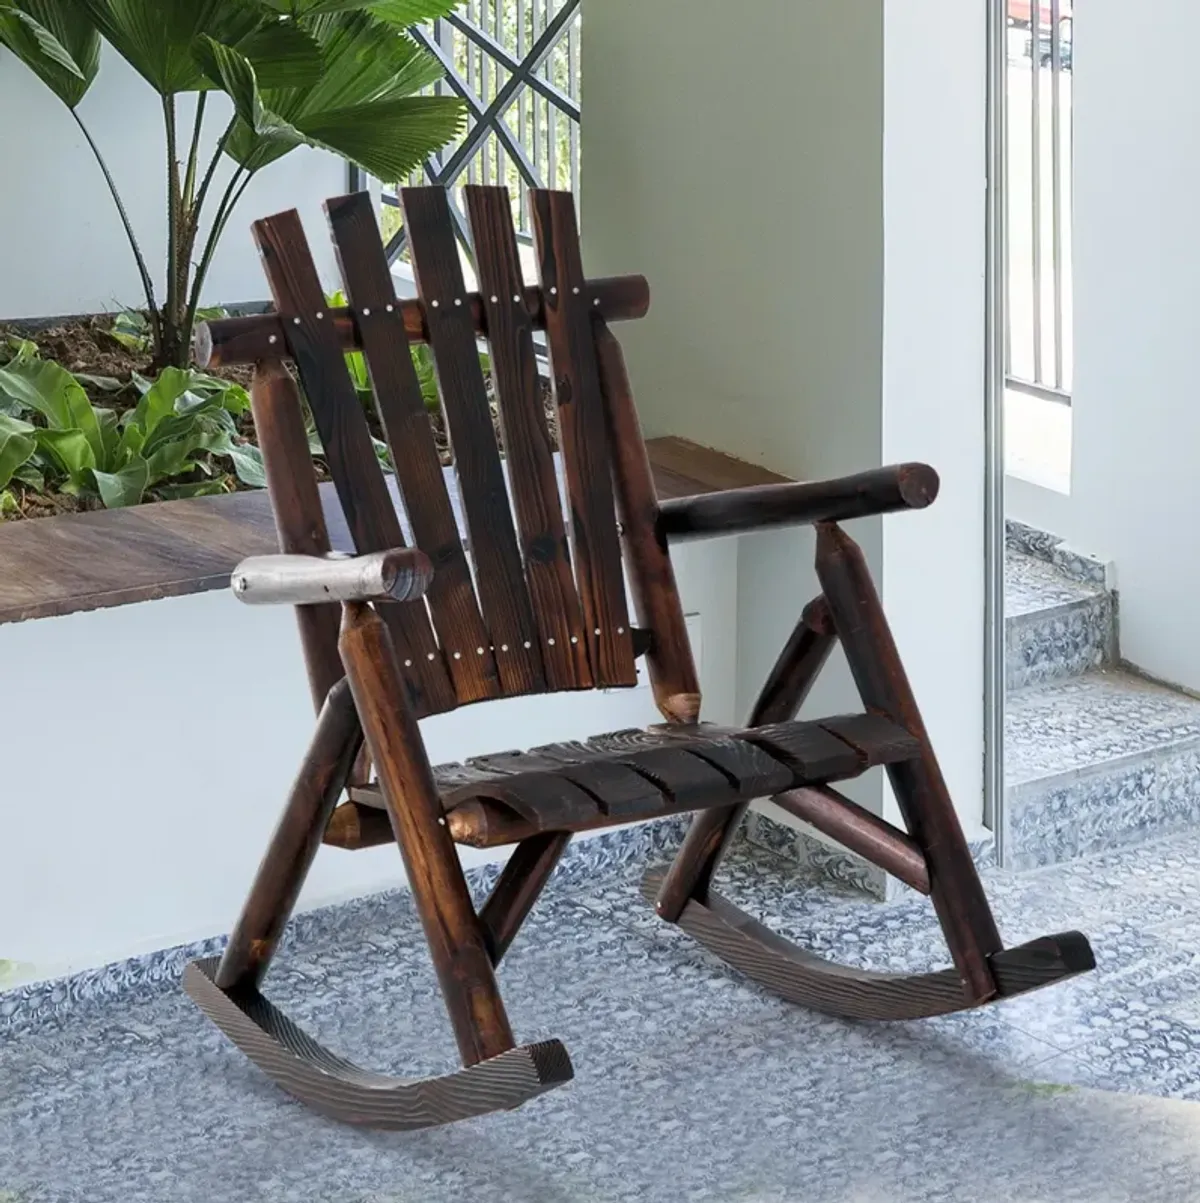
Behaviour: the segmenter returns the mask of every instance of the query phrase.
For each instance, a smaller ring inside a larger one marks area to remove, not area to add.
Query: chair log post
[[[806,606],[781,655],[773,667],[754,706],[748,725],[752,727],[791,720],[801,707],[831,653],[837,639],[824,598],[819,596]],[[695,817],[655,899],[657,914],[666,921],[677,922],[690,897],[705,897],[715,872],[727,850],[747,809],[746,803],[703,811]]]
[[[956,966],[971,1000],[982,1003],[998,992],[988,958],[1004,948],[909,683],[861,547],[833,522],[817,525],[816,568],[833,620],[864,705],[903,726],[921,742],[921,754],[916,760],[889,765],[887,770],[909,832],[924,854],[929,872],[931,897]]]
[[[343,677],[329,692],[318,719],[316,731],[287,803],[216,973],[216,986],[232,992],[260,986],[322,840],[324,830],[344,788],[364,739],[350,690]]]
[[[697,722],[701,707],[701,692],[673,569],[665,537],[659,532],[659,505],[650,464],[646,451],[621,346],[603,320],[595,321],[598,363],[613,459],[613,475],[638,624],[652,632],[652,643],[645,656],[656,704],[668,722],[687,724]]]
[[[398,842],[463,1061],[469,1066],[496,1056],[514,1047],[514,1040],[497,985],[483,929],[473,905],[454,844],[444,822],[438,793],[417,723],[410,709],[388,629],[370,606],[354,603],[345,605],[340,644],[341,655]]]
[[[493,963],[498,965],[533,907],[570,842],[571,832],[546,832],[531,836],[519,843],[502,872],[479,915]]]
[[[280,360],[266,360],[256,366],[251,389],[251,404],[274,514],[280,549],[283,553],[316,556],[327,556],[331,546],[314,471],[304,469],[311,459],[298,387]],[[315,707],[319,711],[330,689],[345,675],[338,654],[339,607],[335,604],[317,604],[294,607]]]

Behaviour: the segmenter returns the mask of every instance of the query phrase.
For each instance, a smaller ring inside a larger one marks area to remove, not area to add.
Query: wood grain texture
[[[231,994],[215,986],[216,957],[190,963],[184,971],[184,987],[199,1007],[228,1038],[279,1087],[317,1111],[340,1122],[385,1130],[411,1130],[431,1127],[515,1107],[573,1078],[573,1069],[566,1048],[556,1040],[518,1047],[444,1076],[425,1079],[397,1079],[364,1070],[324,1048],[254,989]]]
[[[436,571],[428,597],[430,612],[443,649],[471,648],[471,654],[445,660],[459,701],[465,703],[501,696],[502,691],[491,642],[478,606],[469,565],[447,491],[440,458],[412,358],[370,193],[363,192],[327,201],[325,208],[337,251],[346,293],[355,311],[355,320],[370,376],[376,410],[387,439],[401,493],[416,545],[430,557]]]
[[[920,757],[890,764],[887,771],[908,831],[924,854],[929,868],[932,900],[957,967],[972,994],[982,1001],[992,996],[997,988],[987,959],[1004,947],[905,671],[862,550],[834,523],[817,525],[816,573],[861,699],[868,709],[893,720],[920,741]]]
[[[279,547],[268,492],[261,490],[31,520],[0,523],[0,625],[227,589],[232,569],[246,556],[269,554]],[[661,457],[676,463],[682,441],[666,436],[646,443],[659,497],[687,496],[715,487],[706,463],[698,460],[683,477],[660,466]],[[322,483],[319,492],[330,539],[335,551],[355,551],[333,484]],[[392,493],[393,508],[404,509],[398,493]]]
[[[339,647],[368,746],[378,770],[380,784],[462,1058],[466,1066],[490,1059],[514,1047],[514,1040],[495,979],[493,967],[455,848],[443,821],[441,805],[414,712],[408,705],[389,631],[370,606],[347,604]]]
[[[332,549],[310,454],[299,389],[281,361],[275,359],[257,364],[250,393],[253,418],[265,470],[280,552],[323,557]],[[295,612],[315,709],[320,710],[329,691],[344,675],[337,649],[340,608],[336,604],[297,606]]]
[[[331,689],[318,718],[316,730],[240,916],[232,932],[214,979],[222,989],[257,988],[261,983],[320,846],[327,825],[348,780],[364,738],[349,688],[344,678]]]
[[[467,294],[445,188],[402,188],[401,199],[418,291],[426,309],[430,340],[468,527],[480,603],[493,645],[503,693],[510,695],[537,692],[546,687],[541,644],[529,596],[479,357],[474,326],[465,299]],[[466,656],[478,653],[462,632],[448,654]]]
[[[530,197],[540,275],[545,301],[546,331],[568,488],[572,550],[588,638],[588,648],[595,684],[605,687],[634,684],[636,677],[615,508],[607,428],[594,339],[591,308],[585,287],[572,194],[532,189]]]
[[[569,832],[552,832],[534,836],[518,845],[506,864],[480,912],[480,919],[485,939],[494,964],[499,964],[551,876],[572,838]]]
[[[954,968],[918,975],[894,975],[842,966],[808,952],[766,928],[711,890],[706,900],[690,899],[680,914],[679,925],[722,960],[782,998],[830,1015],[859,1020],[911,1020],[971,1009],[985,1001],[965,992],[959,972]],[[1062,981],[1094,968],[1095,961],[1086,937],[1077,932],[1069,932],[996,953],[989,959],[1002,997],[1010,997]],[[641,887],[644,898],[654,903],[663,884],[663,869],[648,872]]]
[[[277,309],[285,316],[288,345],[312,412],[343,511],[358,553],[405,547],[405,539],[376,458],[362,406],[351,383],[340,344],[325,312],[326,302],[298,214],[293,210],[254,223],[254,234]],[[407,673],[404,678],[409,700],[419,715],[444,711],[455,707],[456,696],[422,602],[389,604],[380,608]]]
[[[534,323],[523,301],[523,282],[509,194],[506,188],[467,186],[465,190],[473,237],[476,267],[482,292],[494,388],[498,404],[510,484],[534,615],[540,636],[547,687],[556,690],[591,687],[592,679],[583,615],[572,569],[550,432],[547,425],[533,342]]]
[[[929,465],[914,463],[876,469],[847,477],[823,481],[754,486],[666,502],[661,508],[658,526],[663,536],[672,541],[735,534],[802,524],[845,520],[903,510],[924,508],[936,500],[939,484],[937,474]]]
[[[621,535],[639,625],[653,634],[646,660],[656,704],[667,721],[688,724],[696,722],[701,710],[701,690],[669,549],[659,533],[659,501],[621,347],[604,322],[596,321],[595,331],[599,376],[613,457],[614,483],[622,528]]]
[[[193,360],[203,368],[255,363],[277,356],[279,347],[285,344],[284,320],[276,312],[256,315],[227,318],[198,324],[193,347]],[[648,282],[641,275],[590,279],[587,284],[597,313],[608,322],[639,319],[647,313],[650,301]],[[410,342],[428,342],[429,334],[424,306],[419,300],[406,299],[399,302],[398,313]],[[349,308],[338,308],[330,310],[329,316],[344,351],[361,349],[361,331]],[[526,285],[522,291],[524,305],[536,327],[545,326],[543,297],[540,287]],[[485,309],[479,293],[470,293],[467,300],[475,330],[481,333],[485,330]]]

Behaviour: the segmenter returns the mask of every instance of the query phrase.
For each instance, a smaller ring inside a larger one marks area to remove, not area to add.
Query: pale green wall
[[[902,6],[877,0],[762,0],[736,7],[710,0],[584,0],[583,231],[590,272],[642,271],[651,280],[652,308],[647,320],[621,330],[646,431],[684,435],[797,477],[831,476],[908,458],[928,458],[944,476],[944,498],[927,513],[852,524],[873,565],[966,827],[978,828],[982,815],[983,509],[984,7],[909,0]],[[809,531],[746,538],[739,553],[739,699],[746,707],[803,604],[816,592]],[[837,670],[811,705],[826,710],[857,705],[846,673]],[[884,802],[877,780],[859,798],[878,807]]]

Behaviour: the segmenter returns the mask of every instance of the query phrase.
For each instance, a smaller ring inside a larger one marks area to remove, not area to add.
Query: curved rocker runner
[[[980,1006],[1093,968],[1087,939],[1073,932],[1004,949],[861,552],[838,524],[848,519],[928,506],[937,495],[937,473],[915,463],[824,482],[769,485],[658,503],[620,348],[607,323],[643,316],[649,293],[642,278],[585,279],[569,193],[531,192],[540,286],[524,284],[508,194],[501,188],[466,188],[480,292],[466,292],[447,195],[438,187],[401,193],[419,299],[398,301],[368,193],[339,198],[325,206],[351,308],[329,312],[297,214],[289,211],[254,225],[277,313],[213,322],[199,331],[196,354],[206,364],[255,363],[252,401],[282,552],[240,564],[232,583],[243,603],[294,605],[319,720],[308,752],[224,955],[189,965],[184,985],[203,1011],[277,1084],[317,1110],[350,1124],[416,1129],[516,1106],[572,1078],[569,1055],[559,1040],[517,1045],[497,985],[496,970],[575,832],[686,811],[696,816],[673,865],[649,872],[642,887],[659,912],[764,987],[805,1006],[858,1019],[905,1019]],[[319,1045],[262,996],[262,982],[321,843],[352,849],[398,843],[463,1064],[432,1080],[395,1079],[361,1069]],[[895,977],[832,965],[772,933],[711,890],[712,877],[750,801],[765,796],[932,898],[954,966],[937,973]],[[668,549],[674,540],[815,523],[820,596],[806,607],[744,728],[701,723],[701,694]],[[472,703],[522,694],[635,686],[643,656],[663,725],[433,767],[417,720]],[[306,394],[357,554],[332,556],[297,387],[282,358],[290,358]],[[467,538],[464,542],[409,351],[412,341],[428,342],[436,363]],[[801,722],[795,717],[837,641],[844,647],[864,712]],[[409,548],[343,356],[363,350],[414,546]],[[473,906],[454,844],[517,845],[484,906]],[[889,773],[907,831],[858,807],[833,787],[878,765]],[[534,354],[533,331],[544,330],[552,368],[567,511],[565,515]],[[476,344],[486,335],[509,471],[502,466]],[[626,610],[625,569],[636,606],[636,625]]]

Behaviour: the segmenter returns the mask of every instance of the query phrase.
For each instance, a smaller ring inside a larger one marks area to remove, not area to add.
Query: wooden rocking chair
[[[197,336],[200,363],[256,363],[252,400],[283,554],[243,562],[232,579],[241,601],[295,604],[319,719],[311,746],[224,956],[190,964],[185,988],[214,1022],[281,1087],[338,1120],[387,1128],[419,1128],[518,1105],[574,1075],[561,1042],[515,1044],[494,972],[575,832],[685,811],[698,813],[672,866],[647,873],[643,892],[661,914],[771,991],[824,1012],[866,1019],[902,1019],[951,1012],[1031,990],[1094,967],[1088,940],[1072,932],[1004,949],[862,555],[838,521],[929,505],[939,484],[932,468],[912,463],[827,482],[768,485],[658,504],[619,345],[607,323],[643,316],[649,293],[641,277],[589,280],[583,275],[571,195],[547,190],[531,193],[541,287],[524,285],[507,192],[478,186],[466,190],[480,292],[466,290],[445,191],[409,188],[401,197],[420,301],[398,301],[368,194],[332,199],[326,208],[351,309],[329,310],[295,211],[254,225],[277,313],[210,323]],[[366,1072],[321,1047],[264,999],[259,989],[320,843],[358,848],[398,841],[465,1067],[431,1081],[398,1080]],[[716,894],[710,881],[749,802],[766,796],[931,897],[954,963],[941,972],[899,977],[831,965],[776,936]],[[813,522],[821,594],[806,607],[743,730],[701,724],[700,693],[668,549],[670,541]],[[432,768],[417,721],[471,702],[540,692],[633,686],[644,655],[663,726]],[[464,545],[409,351],[414,340],[431,345],[453,449],[468,542]],[[806,723],[794,718],[837,639],[843,643],[865,713]],[[310,456],[299,394],[284,358],[295,364],[358,555],[333,558]],[[407,543],[343,357],[350,348],[364,351],[414,547]],[[906,820],[907,834],[855,805],[830,786],[884,764]],[[490,897],[475,911],[454,843],[516,846]],[[544,329],[557,400],[566,518],[536,365],[534,329]],[[487,336],[508,472],[498,451],[476,340]],[[622,546],[638,620],[627,615]]]

